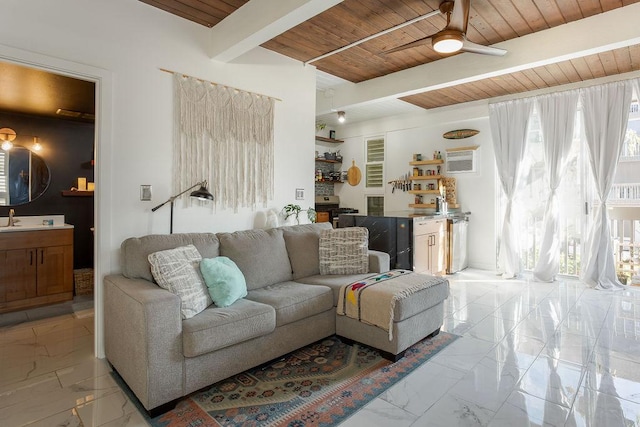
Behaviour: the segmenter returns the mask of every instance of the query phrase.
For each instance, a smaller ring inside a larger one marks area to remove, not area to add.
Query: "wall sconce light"
[[[16,137],[16,133],[13,129],[9,128],[1,128],[0,131],[0,140],[2,140],[1,148],[6,151],[10,150],[13,146],[12,140],[13,141]]]
[[[33,145],[32,147],[33,151],[38,152],[40,152],[42,149],[43,148],[41,144],[39,143],[38,139],[39,138],[34,136],[33,139]]]
[[[174,201],[179,197],[189,191],[199,186],[200,188],[192,192],[189,196],[203,201],[210,200],[214,200],[214,196],[207,190],[207,180],[197,183],[183,191],[175,195],[170,197],[168,200],[153,208],[151,211],[154,212],[166,204],[170,202],[170,234],[174,233],[173,232],[173,213]]]
[[[338,117],[338,121],[341,123],[344,123],[346,119],[344,111],[338,111],[337,113]]]

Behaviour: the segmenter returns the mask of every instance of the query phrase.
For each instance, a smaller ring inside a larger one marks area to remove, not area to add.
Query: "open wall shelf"
[[[444,159],[432,159],[434,160],[429,160],[413,161],[409,162],[409,165],[414,166],[438,165],[444,163]]]
[[[344,141],[345,140],[341,140],[330,138],[318,136],[315,137],[316,141],[326,142],[333,143],[343,143]]]

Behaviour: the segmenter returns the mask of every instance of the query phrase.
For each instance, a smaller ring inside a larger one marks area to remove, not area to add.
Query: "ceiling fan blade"
[[[469,18],[470,0],[454,0],[454,4],[449,23],[446,28],[448,29],[460,31],[462,33],[466,33]]]
[[[481,54],[497,56],[504,56],[507,52],[506,50],[489,46],[486,46],[471,42],[465,39],[462,46],[461,51],[474,53]]]
[[[416,40],[416,41],[405,44],[389,50],[384,51],[383,53],[387,54],[396,52],[416,47],[424,45],[430,45],[432,36],[431,36],[420,39]]]

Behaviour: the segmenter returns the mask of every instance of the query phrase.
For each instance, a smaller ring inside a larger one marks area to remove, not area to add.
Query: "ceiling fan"
[[[470,0],[445,0],[440,3],[439,9],[442,14],[446,15],[447,19],[447,24],[444,29],[432,35],[397,47],[386,51],[383,53],[392,53],[420,46],[431,43],[434,50],[440,53],[453,53],[459,51],[469,52],[488,55],[499,56],[505,55],[507,51],[503,49],[477,44],[467,40],[466,35],[469,17]]]

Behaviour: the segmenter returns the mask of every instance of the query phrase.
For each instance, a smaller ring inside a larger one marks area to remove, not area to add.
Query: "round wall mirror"
[[[44,160],[27,148],[15,146],[8,151],[0,150],[0,206],[13,206],[25,204],[35,200],[43,194],[47,189],[50,183],[50,171]]]

